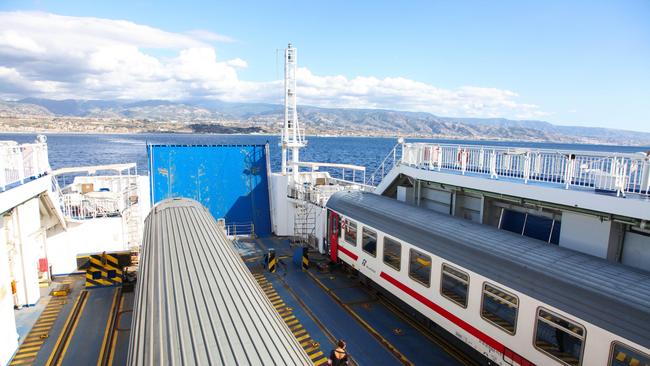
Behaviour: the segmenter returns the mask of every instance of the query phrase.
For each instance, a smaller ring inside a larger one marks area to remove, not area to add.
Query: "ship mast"
[[[287,165],[288,156],[287,151],[291,150],[291,170],[294,182],[298,181],[299,167],[299,149],[307,145],[303,134],[299,127],[296,104],[296,79],[297,57],[297,50],[289,44],[285,51],[284,98],[285,102],[284,115],[284,126],[282,132],[281,142],[282,152],[282,174],[286,175],[288,170]]]

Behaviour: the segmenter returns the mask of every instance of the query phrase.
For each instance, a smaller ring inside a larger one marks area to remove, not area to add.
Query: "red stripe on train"
[[[339,244],[338,249],[338,250],[342,252],[351,258],[355,261],[358,259],[358,256],[349,250]]]
[[[407,294],[426,306],[447,319],[494,349],[501,353],[506,353],[512,359],[516,360],[522,365],[535,365],[519,355],[513,352],[504,345],[482,332],[448,311],[402,283],[388,274],[382,271],[379,276],[384,279]]]

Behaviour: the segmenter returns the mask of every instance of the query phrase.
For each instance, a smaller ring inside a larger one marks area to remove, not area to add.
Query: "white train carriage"
[[[411,206],[387,197],[361,192],[341,192],[334,195],[327,203],[330,251],[333,260],[342,260],[499,365],[567,365],[650,366],[650,273],[638,270],[491,227]]]

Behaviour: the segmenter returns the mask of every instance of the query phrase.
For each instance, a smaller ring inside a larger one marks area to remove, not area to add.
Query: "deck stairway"
[[[314,210],[314,206],[306,201],[300,201],[296,204],[296,208],[294,216],[294,233],[293,244],[299,246],[307,247],[314,246],[316,225],[316,214]]]

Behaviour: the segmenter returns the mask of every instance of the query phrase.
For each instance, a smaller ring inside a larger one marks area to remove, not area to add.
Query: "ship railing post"
[[[575,155],[571,154],[567,154],[569,155],[566,155],[565,168],[565,174],[564,178],[565,184],[565,189],[569,189],[569,188],[572,183],[573,176],[574,172],[575,162]]]
[[[493,179],[498,179],[498,176],[496,170],[497,161],[496,163],[497,157],[495,149],[494,151],[493,149],[490,155],[490,177]]]
[[[641,171],[640,188],[646,195],[650,195],[650,151],[646,153],[646,158],[640,162],[642,166]]]
[[[17,150],[17,154],[15,154],[15,159],[17,170],[18,175],[18,179],[22,184],[24,181],[24,163],[23,159],[22,148],[18,146]]]
[[[6,185],[6,177],[7,171],[9,167],[5,166],[4,162],[8,160],[6,157],[8,154],[9,149],[0,149],[0,157],[2,157],[2,159],[0,159],[0,189],[4,190],[4,189]]]
[[[530,178],[530,151],[526,151],[526,155],[524,157],[524,183],[527,184],[528,184],[528,178]]]

